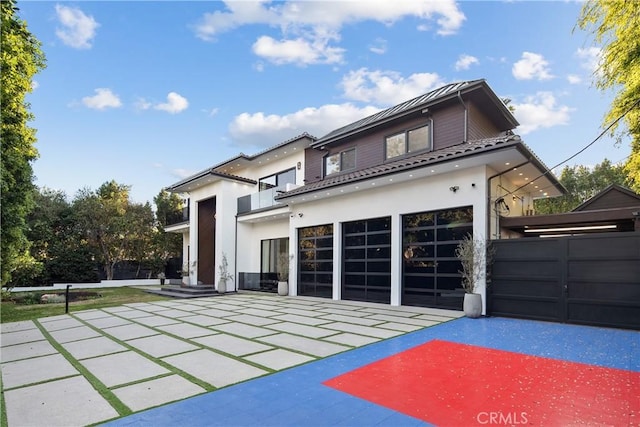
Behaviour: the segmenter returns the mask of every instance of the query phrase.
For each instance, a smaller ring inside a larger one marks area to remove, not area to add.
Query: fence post
[[[68,284],[66,285],[65,300],[65,314],[68,314],[69,302],[69,290],[72,285]]]

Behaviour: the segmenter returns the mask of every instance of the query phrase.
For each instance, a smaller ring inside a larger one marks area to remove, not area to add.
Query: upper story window
[[[430,125],[424,126],[399,133],[386,137],[385,141],[386,159],[388,159],[414,152],[431,148]]]
[[[295,168],[293,168],[259,179],[259,191],[262,191],[277,187],[283,186],[287,184],[296,184],[296,172]]]
[[[347,150],[334,154],[325,157],[325,176],[339,172],[348,170],[355,169],[356,163],[356,153],[355,147]]]

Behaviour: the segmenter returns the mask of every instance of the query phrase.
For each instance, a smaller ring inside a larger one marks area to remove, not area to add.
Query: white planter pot
[[[279,281],[278,284],[278,295],[283,296],[289,295],[287,294],[289,293],[288,286],[288,282],[284,281]]]
[[[190,285],[190,277],[188,276],[183,276],[182,280],[182,284],[188,286]]]
[[[465,293],[464,297],[463,306],[463,310],[466,317],[473,318],[480,318],[482,311],[482,298],[481,294],[471,293]]]
[[[220,280],[218,284],[218,293],[222,294],[226,293],[227,286],[226,285],[226,280]]]

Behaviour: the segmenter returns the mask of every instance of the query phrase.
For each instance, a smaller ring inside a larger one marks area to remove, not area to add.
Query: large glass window
[[[355,148],[347,150],[325,157],[325,175],[329,175],[335,173],[348,170],[355,169],[356,163],[356,157]]]
[[[430,125],[424,126],[386,137],[385,141],[386,147],[386,159],[392,158],[406,154],[431,148]]]
[[[289,257],[289,238],[279,238],[277,239],[269,239],[261,241],[261,273],[273,273],[277,274],[282,272],[279,270],[283,267],[279,261],[280,257]]]
[[[277,187],[283,186],[287,184],[295,184],[296,180],[296,172],[295,167],[260,179],[259,182],[259,191],[262,191]]]

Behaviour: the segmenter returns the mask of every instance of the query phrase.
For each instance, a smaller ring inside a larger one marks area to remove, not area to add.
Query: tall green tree
[[[73,202],[73,207],[76,211],[78,225],[88,243],[94,250],[97,258],[102,265],[108,280],[112,280],[114,275],[114,269],[117,263],[128,259],[127,246],[129,237],[127,233],[128,229],[127,214],[130,205],[129,196],[129,187],[112,181],[103,184],[95,191],[86,188],[79,191]]]
[[[611,184],[626,185],[628,182],[626,174],[622,165],[615,165],[606,159],[603,162],[592,168],[581,166],[565,167],[561,173],[559,180],[565,187],[568,191],[568,195],[546,199],[539,199],[535,201],[535,210],[537,214],[551,214],[569,212],[584,202],[598,193]]]
[[[154,199],[156,207],[156,230],[154,242],[154,254],[155,264],[159,270],[163,269],[169,259],[180,257],[182,253],[182,235],[173,233],[166,233],[165,228],[168,224],[172,224],[180,222],[184,219],[183,212],[184,208],[182,198],[176,194],[161,190]]]
[[[30,262],[28,251],[29,244],[25,234],[25,219],[33,205],[33,173],[31,164],[37,157],[35,130],[27,125],[33,118],[29,104],[24,97],[32,91],[32,80],[35,74],[45,67],[45,57],[41,49],[41,44],[29,31],[25,22],[19,18],[15,0],[1,0],[0,5],[0,125],[1,221],[0,249],[1,253],[1,281],[3,285],[7,283],[16,267]]]
[[[584,4],[577,24],[579,28],[589,31],[593,34],[596,43],[602,44],[602,59],[598,69],[594,75],[596,86],[603,91],[612,89],[616,91],[616,95],[609,110],[604,119],[605,125],[611,123],[624,114],[623,129],[617,125],[613,126],[611,131],[619,136],[629,135],[631,139],[631,154],[625,166],[625,170],[629,178],[631,187],[636,191],[640,191],[640,0],[588,0]]]

